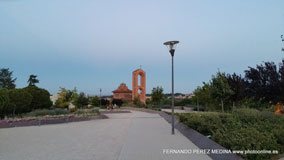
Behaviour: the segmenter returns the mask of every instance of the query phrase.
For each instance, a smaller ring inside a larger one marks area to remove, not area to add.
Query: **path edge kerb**
[[[201,134],[193,129],[190,128],[184,124],[180,122],[179,123],[178,117],[175,116],[174,118],[175,122],[175,128],[187,138],[191,141],[198,147],[201,149],[216,149],[227,150],[227,149],[214,141]],[[124,109],[127,109],[132,110],[158,114],[162,117],[169,123],[171,123],[171,115],[168,114],[162,111],[157,111],[149,109],[143,108],[138,108],[124,107]],[[232,154],[207,154],[208,156],[214,160],[221,160],[219,159],[226,160],[243,160],[243,158],[242,158],[236,154],[230,153]]]

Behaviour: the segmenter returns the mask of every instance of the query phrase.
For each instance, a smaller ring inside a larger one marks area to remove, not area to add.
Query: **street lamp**
[[[99,92],[100,90],[100,109],[101,107],[101,95],[102,89],[100,88]]]
[[[174,131],[174,57],[175,49],[177,45],[180,42],[178,41],[168,41],[163,44],[166,45],[168,47],[170,54],[172,58],[172,98],[171,96],[172,100],[172,107],[171,105],[172,111],[172,132],[173,136],[175,132]]]
[[[283,46],[282,50],[284,53],[284,39],[283,35],[281,35],[282,43],[283,41]]]

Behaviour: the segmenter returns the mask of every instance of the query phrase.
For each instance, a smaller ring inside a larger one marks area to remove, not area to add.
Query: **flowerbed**
[[[46,110],[37,110],[33,112],[29,113],[25,115],[21,118],[10,118],[2,120],[0,120],[0,128],[6,128],[22,126],[28,126],[39,125],[52,124],[63,123],[81,121],[89,120],[94,119],[106,118],[106,116],[102,115],[96,110],[88,109],[90,110],[79,110],[73,113],[70,113],[66,111]],[[63,113],[64,114],[59,114],[59,113]]]

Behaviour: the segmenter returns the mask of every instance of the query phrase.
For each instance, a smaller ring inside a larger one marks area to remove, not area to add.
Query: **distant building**
[[[132,99],[132,90],[128,89],[128,88],[125,83],[121,83],[119,87],[115,90],[113,92],[113,99],[120,99],[124,101],[131,101]]]
[[[125,83],[121,83],[119,87],[115,90],[113,92],[113,99],[119,99],[125,101],[134,101],[137,97],[140,101],[141,102],[145,104],[146,102],[146,73],[142,69],[138,69],[132,72],[132,90],[128,89],[128,88]]]

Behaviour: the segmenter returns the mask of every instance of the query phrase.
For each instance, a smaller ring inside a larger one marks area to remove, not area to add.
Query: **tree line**
[[[47,90],[40,88],[35,85],[40,82],[38,80],[36,75],[30,75],[27,81],[27,86],[23,88],[16,88],[16,84],[15,83],[17,79],[18,78],[13,78],[13,71],[10,71],[9,68],[1,68],[0,71],[0,119],[4,118],[6,116],[10,116],[21,115],[21,114],[29,112],[33,110],[38,109],[50,108],[52,105],[52,103],[50,99],[50,94]]]
[[[58,95],[57,99],[55,103],[55,107],[60,108],[68,108],[70,104],[75,106],[73,107],[80,108],[96,107],[100,107],[104,108],[110,104],[119,106],[120,107],[124,103],[122,100],[118,99],[112,99],[112,101],[109,101],[108,99],[97,97],[99,96],[90,96],[86,94],[83,92],[78,92],[76,88],[76,87],[73,89],[68,89],[61,87],[57,95]]]
[[[257,67],[248,67],[248,69],[244,71],[244,76],[235,73],[231,74],[227,74],[219,71],[213,76],[209,82],[203,82],[203,85],[196,88],[194,94],[192,101],[203,106],[207,110],[222,110],[220,111],[230,110],[235,107],[239,107],[244,106],[254,108],[262,109],[267,108],[278,103],[284,103],[284,59],[278,65],[273,62],[264,62],[261,64],[255,66]]]

